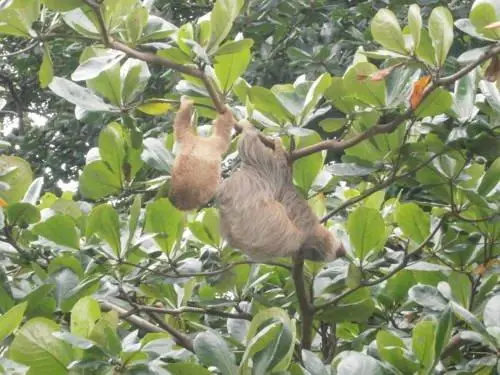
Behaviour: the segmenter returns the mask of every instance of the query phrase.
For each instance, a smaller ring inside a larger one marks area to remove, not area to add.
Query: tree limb
[[[315,310],[311,302],[311,297],[308,292],[308,288],[306,286],[304,272],[304,259],[299,253],[293,260],[292,275],[294,282],[301,315],[302,325],[301,349],[311,350],[313,330],[312,329]]]

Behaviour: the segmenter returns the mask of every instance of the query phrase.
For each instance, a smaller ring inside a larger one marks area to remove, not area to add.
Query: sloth
[[[227,152],[231,141],[231,131],[235,121],[230,110],[226,109],[224,113],[218,114],[213,125],[213,134],[209,137],[202,137],[196,134],[192,126],[191,120],[193,109],[193,101],[182,96],[179,109],[174,120],[174,137],[179,147],[172,170],[169,194],[169,199],[176,208],[183,211],[195,210],[205,205],[213,198],[221,180],[221,167],[222,155]]]
[[[274,141],[274,151],[266,146],[259,138],[259,132],[248,122],[240,121],[243,132],[238,148],[241,164],[241,168],[220,184],[215,197],[220,213],[221,233],[231,247],[239,249],[255,260],[260,261],[278,257],[298,256],[315,261],[330,261],[345,254],[343,244],[333,234],[323,227],[305,199],[299,194],[293,185],[292,174],[287,155],[279,138]]]

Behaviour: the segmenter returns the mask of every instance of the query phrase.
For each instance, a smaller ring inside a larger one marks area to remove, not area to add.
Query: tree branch
[[[144,319],[139,317],[136,315],[131,314],[125,309],[108,302],[104,301],[100,301],[101,308],[105,311],[113,310],[117,312],[121,318],[134,325],[146,331],[151,332],[166,332],[162,328],[158,327]]]
[[[293,260],[292,275],[294,282],[301,315],[302,325],[302,329],[301,348],[309,350],[311,349],[313,331],[312,329],[315,310],[311,302],[311,297],[308,292],[308,288],[306,286],[304,272],[304,259],[299,253]]]
[[[177,309],[172,309],[164,308],[149,306],[137,305],[137,308],[142,311],[146,311],[171,315],[176,316],[186,313],[194,313],[211,315],[226,318],[246,320],[251,321],[253,317],[249,314],[245,313],[238,314],[230,313],[213,308],[206,308],[186,306],[181,307]]]

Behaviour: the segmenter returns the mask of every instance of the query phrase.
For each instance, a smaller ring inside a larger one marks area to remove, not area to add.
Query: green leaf
[[[48,46],[44,45],[44,53],[41,66],[39,72],[39,79],[41,88],[47,88],[51,82],[54,76],[52,59],[50,53]]]
[[[305,196],[308,196],[308,193],[313,183],[323,166],[324,159],[325,157],[323,153],[316,153],[297,160],[293,165],[293,175],[295,184],[301,189]],[[321,141],[321,137],[315,132],[308,136],[298,138],[297,143],[297,149],[309,146],[317,143]]]
[[[223,375],[236,375],[238,372],[236,367],[234,354],[231,352],[226,343],[219,335],[217,335],[212,331],[207,331],[198,334],[193,341],[194,351],[197,356],[202,363],[208,366],[214,366],[218,368]]]
[[[68,11],[74,9],[83,5],[82,0],[43,0],[43,2],[49,9],[59,11]]]
[[[481,180],[480,184],[478,188],[478,193],[482,195],[482,196],[486,196],[496,187],[500,180],[500,157],[493,162],[484,175]]]
[[[439,87],[429,94],[418,106],[415,111],[415,115],[419,118],[422,118],[430,116],[435,116],[447,112],[451,107],[453,103],[453,98],[451,93],[447,90]]]
[[[49,85],[49,88],[57,95],[65,99],[69,102],[89,111],[100,111],[109,112],[117,109],[116,108],[104,102],[101,98],[97,96],[90,90],[80,86],[64,78],[58,77],[54,77],[52,81]]]
[[[419,284],[414,286],[410,289],[408,293],[409,299],[415,302],[420,305],[435,311],[439,311],[443,310],[447,306],[447,302],[440,292],[434,287],[429,285],[423,285]]]
[[[317,105],[319,101],[323,96],[324,92],[330,87],[332,81],[331,77],[328,73],[324,73],[314,81],[309,90],[306,96],[301,114],[301,119],[298,123],[302,123],[305,117],[307,117],[310,113]]]
[[[154,101],[148,102],[137,107],[136,109],[146,114],[153,116],[163,116],[168,113],[172,106],[172,104],[159,101]]]
[[[364,259],[371,251],[380,251],[385,243],[387,236],[385,224],[383,219],[379,211],[371,208],[363,207],[359,207],[349,215],[347,223],[347,228],[351,243],[354,249],[356,254],[360,259]]]
[[[40,212],[38,208],[28,203],[16,203],[7,207],[7,217],[10,225],[23,226],[36,223],[40,220]]]
[[[144,145],[144,150],[141,156],[146,163],[153,168],[163,172],[170,173],[172,166],[174,162],[174,158],[171,152],[165,147],[164,143],[159,140],[155,138],[146,138],[143,143]]]
[[[483,315],[484,324],[488,327],[500,327],[500,293],[490,298],[486,304],[484,308]]]
[[[287,312],[282,309],[275,307],[274,307],[261,311],[253,318],[247,333],[247,342],[250,342],[264,326],[271,324],[273,322],[277,322],[281,323],[283,328],[278,341],[272,348],[275,348],[272,353],[273,357],[269,365],[269,368],[275,371],[284,371],[289,365],[292,358],[296,333],[295,330],[295,326],[292,322]],[[268,352],[263,355],[268,355],[271,353]]]
[[[249,89],[249,94],[250,100],[257,110],[262,112],[271,118],[277,119],[276,120],[281,123],[285,123],[287,121],[291,121],[294,119],[294,115],[288,111],[286,107],[281,103],[272,91],[263,87],[255,86]]]
[[[470,312],[466,309],[454,302],[450,302],[450,305],[455,315],[466,322],[473,330],[479,333],[492,345],[496,347],[497,343],[495,338],[491,336],[484,325]]]
[[[91,335],[96,323],[101,317],[101,312],[99,304],[96,300],[91,297],[83,297],[74,305],[71,311],[71,334],[88,339]]]
[[[234,83],[246,70],[251,59],[250,48],[248,48],[229,54],[222,54],[216,56],[214,69],[222,90],[225,94],[229,91]]]
[[[337,323],[342,322],[351,322],[364,323],[369,320],[375,310],[375,303],[368,288],[362,288],[342,299],[341,302],[337,303],[335,307],[323,311],[320,316],[322,320],[332,321]]]
[[[201,366],[197,364],[184,362],[185,363],[170,363],[166,365],[167,371],[168,369],[169,374],[174,375],[212,375],[212,372]]]
[[[72,74],[71,79],[76,82],[80,81],[89,80],[97,77],[104,71],[108,70],[116,64],[120,62],[125,56],[124,52],[112,50],[107,50],[101,55],[95,56],[87,59],[82,62]]]
[[[227,41],[229,42],[223,44],[217,51],[215,54],[216,57],[221,55],[238,53],[246,50],[250,51],[251,47],[255,44],[254,43],[253,39],[240,39],[242,40]]]
[[[411,356],[402,339],[395,334],[387,330],[382,330],[377,333],[376,340],[378,353],[381,359],[389,363],[404,373],[415,373],[419,368],[418,362]]]
[[[6,313],[0,316],[0,343],[8,336],[14,332],[18,327],[22,321],[27,306],[27,302],[23,302],[8,310]]]
[[[449,275],[448,283],[451,287],[452,293],[454,300],[464,307],[469,309],[469,304],[470,298],[472,291],[472,286],[469,277],[465,274],[454,271]]]
[[[183,217],[183,213],[175,208],[167,198],[161,198],[149,204],[146,209],[145,227],[144,228],[145,232],[150,233],[156,233],[155,240],[156,242],[164,252],[169,252],[174,244],[182,233]]]
[[[371,32],[374,39],[377,42],[387,49],[393,51],[403,54],[407,54],[403,34],[397,18],[391,10],[387,9],[380,9],[373,18],[371,24]]]
[[[431,369],[436,358],[435,353],[436,333],[437,325],[434,320],[422,320],[414,328],[412,334],[412,350],[416,357],[427,371]]]
[[[366,176],[372,174],[377,169],[375,168],[362,166],[355,163],[337,163],[326,166],[326,170],[330,173],[335,176],[347,177],[360,176]]]
[[[420,8],[417,4],[413,4],[409,6],[408,15],[408,24],[413,41],[414,46],[414,50],[416,50],[420,43],[421,34],[422,26],[422,19],[421,15]]]
[[[499,20],[500,14],[499,15],[500,10],[496,1],[488,0],[484,0],[480,1],[475,1],[471,9],[469,17],[470,22],[474,27],[476,32],[482,36],[491,40],[500,40],[500,31],[498,28],[494,29],[485,29],[484,27]]]
[[[384,81],[373,81],[368,77],[379,69],[376,66],[367,62],[360,62],[350,67],[346,72],[344,76],[344,86],[349,93],[364,103],[373,106],[384,106],[386,102],[386,86]]]
[[[126,141],[124,132],[122,126],[115,122],[113,122],[105,127],[100,133],[99,138],[99,153],[103,161],[107,163],[115,175],[120,176],[120,181],[123,181],[122,169],[126,154],[125,147]]]
[[[36,205],[37,201],[39,200],[44,181],[44,177],[37,177],[31,184],[27,190],[22,200],[23,203],[28,203],[34,205]]]
[[[326,133],[335,132],[347,125],[347,119],[343,118],[329,118],[320,121],[319,125]]]
[[[432,10],[428,23],[429,33],[432,40],[432,44],[435,51],[435,59],[438,66],[443,66],[446,60],[446,58],[453,42],[454,35],[453,32],[453,17],[450,11],[444,7],[437,7]]]
[[[2,11],[7,8],[11,5],[12,5],[13,1],[14,0],[5,0],[0,3],[0,11]]]
[[[210,40],[207,49],[208,54],[213,54],[231,30],[234,21],[238,15],[243,5],[244,1],[242,0],[217,0],[214,5],[210,16],[211,34]]]
[[[116,256],[120,254],[121,247],[120,236],[120,224],[118,215],[115,209],[110,205],[105,203],[98,206],[94,207],[89,216],[86,235],[88,239],[95,234],[101,239],[107,242],[108,244],[113,250]]]
[[[453,110],[456,114],[459,122],[464,123],[468,121],[473,117],[475,106],[475,100],[477,88],[476,79],[477,81],[477,70],[470,71],[471,72],[455,82],[454,98],[453,105]]]
[[[14,156],[0,155],[0,182],[7,184],[10,188],[7,190],[0,189],[0,198],[4,200],[9,204],[10,204],[20,201],[31,184],[33,180],[33,174],[30,165],[24,160],[18,157]]]
[[[436,334],[435,347],[435,359],[440,358],[443,350],[449,342],[453,328],[453,322],[451,310],[448,306],[443,312],[439,318]]]
[[[122,187],[122,183],[120,179],[120,175],[111,171],[107,164],[101,160],[98,160],[86,165],[81,176],[79,182],[79,188],[82,195],[86,198],[96,200],[115,194],[119,193]]]
[[[274,349],[278,338],[278,335],[283,328],[283,324],[280,322],[274,322],[264,327],[248,342],[240,364],[240,369],[248,370],[248,361],[253,358],[258,353],[268,348]],[[257,369],[263,373],[269,370],[270,358],[266,358],[266,362],[253,359],[253,371],[257,371]],[[258,359],[262,359],[261,355]]]
[[[334,360],[339,362],[336,370],[336,375],[352,375],[356,374],[371,375],[382,375],[386,373],[383,368],[378,361],[374,359],[374,358],[363,353],[352,351],[344,351]]]
[[[25,1],[27,0],[14,0],[9,6],[1,11],[0,16],[0,34],[5,34],[15,36],[32,38],[36,37],[36,33],[31,27],[34,21],[38,19],[40,12],[40,4],[39,0]]]
[[[41,223],[37,224],[33,229],[33,232],[57,244],[75,249],[79,249],[80,248],[79,244],[80,240],[79,234],[76,228],[75,222],[72,217],[65,215],[55,215]]]
[[[306,369],[310,374],[319,375],[330,375],[330,371],[326,368],[321,359],[317,357],[314,353],[308,350],[302,350],[301,352],[302,360]]]
[[[414,203],[409,203],[405,204],[400,204],[395,211],[395,218],[397,223],[403,231],[403,233],[414,241],[419,244],[423,243],[430,233],[430,217],[419,206]]]
[[[221,237],[220,238],[219,218],[217,210],[214,208],[207,208],[202,211],[201,215],[198,216],[196,221],[189,223],[189,228],[193,235],[201,241],[206,244],[208,244],[216,248],[220,245]]]
[[[143,34],[140,40],[141,44],[147,41],[162,40],[167,38],[179,29],[174,25],[160,17],[152,15],[149,16],[146,26],[144,27]]]
[[[421,29],[421,34],[420,43],[416,50],[416,56],[427,64],[434,67],[436,64],[435,59],[436,61],[435,55],[436,55],[431,38],[427,29]]]
[[[9,349],[9,357],[16,362],[30,366],[29,375],[49,374],[54,375],[64,375],[68,374],[67,367],[74,357],[71,346],[53,336],[52,333],[59,331],[60,329],[59,325],[48,319],[39,317],[30,320],[22,327],[16,335]]]
[[[346,83],[345,85],[343,78],[339,77],[332,77],[330,86],[325,92],[325,97],[332,101],[333,104],[337,109],[346,114],[352,112],[356,103],[356,99],[352,96],[355,95],[349,91]]]
[[[144,93],[150,78],[151,74],[147,63],[140,60],[130,58],[121,66],[120,73],[122,82],[121,87],[121,98],[123,103],[126,104],[130,103],[136,99],[140,95]]]

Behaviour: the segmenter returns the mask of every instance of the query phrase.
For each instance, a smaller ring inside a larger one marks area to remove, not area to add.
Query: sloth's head
[[[337,258],[345,255],[345,249],[341,241],[336,238],[333,234],[324,227],[320,225],[317,225],[313,232],[306,239],[300,250],[305,259],[316,261],[331,261]]]

